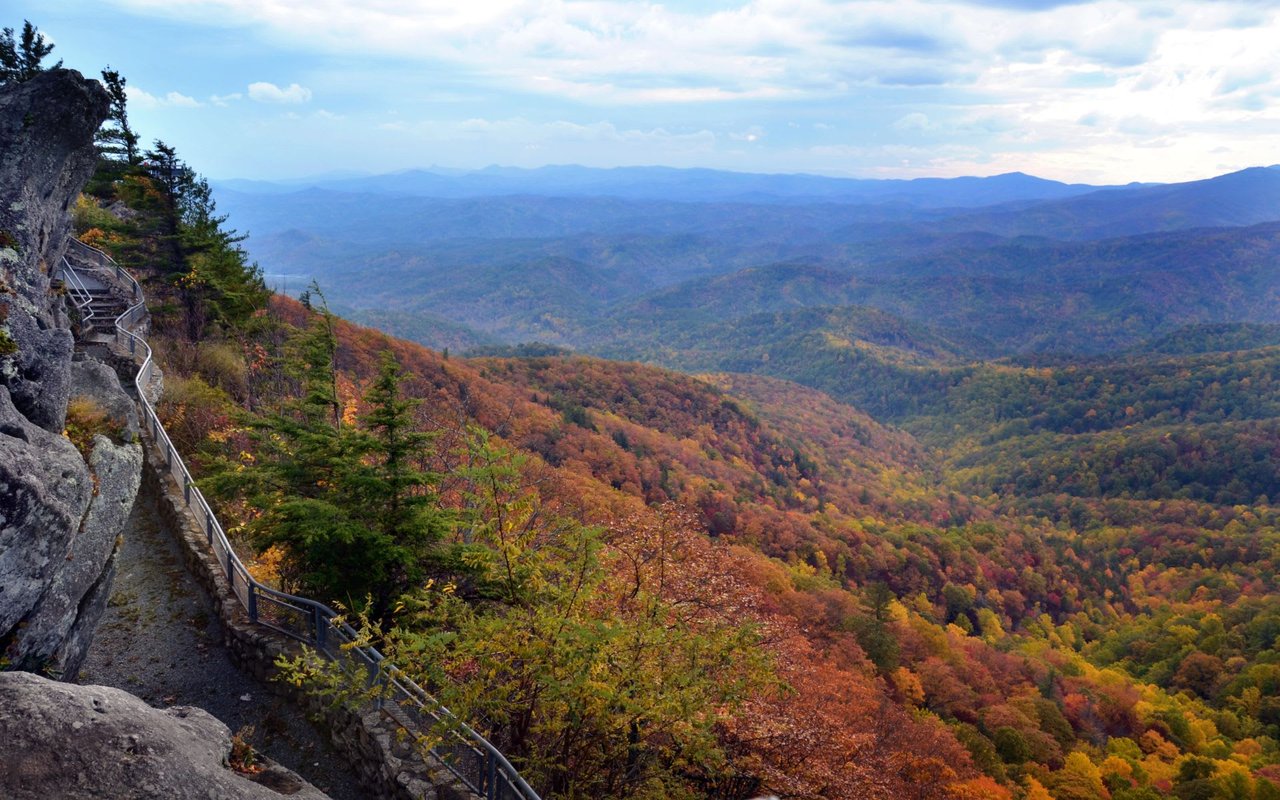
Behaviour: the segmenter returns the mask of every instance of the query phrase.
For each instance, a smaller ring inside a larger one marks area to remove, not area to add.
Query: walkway
[[[155,707],[186,705],[201,707],[225,723],[234,733],[249,724],[255,728],[249,740],[259,751],[301,775],[335,800],[358,800],[364,795],[345,761],[296,707],[238,669],[222,646],[222,627],[213,612],[210,598],[186,569],[174,535],[164,529],[155,513],[156,499],[144,483],[125,531],[109,606],[98,628],[78,683],[107,685],[129,691]]]

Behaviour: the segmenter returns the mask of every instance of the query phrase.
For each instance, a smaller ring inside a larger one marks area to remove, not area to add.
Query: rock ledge
[[[251,780],[228,767],[231,739],[228,727],[201,709],[182,706],[158,710],[122,690],[107,687],[70,685],[23,673],[0,673],[0,740],[5,742],[5,756],[0,761],[0,796],[13,800],[112,798],[130,800],[277,800],[286,796],[301,800],[325,800],[325,796],[288,770],[271,763]]]

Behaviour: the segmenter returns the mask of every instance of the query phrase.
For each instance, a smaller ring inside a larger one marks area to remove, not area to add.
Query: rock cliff
[[[325,796],[290,771],[268,762],[251,778],[234,771],[228,765],[232,742],[228,727],[201,709],[181,706],[155,710],[125,691],[101,686],[80,686],[54,682],[27,673],[0,673],[0,734],[6,745],[0,763],[0,796],[13,800],[103,798],[145,800],[275,800],[286,795],[298,800],[325,800]]]
[[[51,288],[51,276],[62,257],[70,227],[68,210],[96,164],[92,137],[108,112],[108,98],[100,85],[69,69],[44,72],[30,81],[0,89],[0,553],[0,665],[70,678],[77,672],[107,598],[114,569],[115,546],[138,489],[142,462],[134,406],[109,367],[76,355],[63,296]],[[63,433],[70,399],[83,398],[114,420],[115,439],[96,435],[82,453]]]

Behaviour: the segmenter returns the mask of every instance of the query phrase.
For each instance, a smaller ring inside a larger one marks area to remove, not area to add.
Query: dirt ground
[[[77,682],[111,686],[131,692],[154,707],[185,705],[202,707],[225,723],[233,732],[242,731],[254,748],[304,777],[335,800],[359,800],[364,795],[347,762],[329,744],[327,739],[297,708],[236,667],[222,645],[222,632],[208,595],[185,568],[177,541],[165,530],[155,512],[156,500],[143,486],[126,529],[111,598]]]

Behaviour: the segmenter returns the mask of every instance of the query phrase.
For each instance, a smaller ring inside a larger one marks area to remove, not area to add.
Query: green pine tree
[[[42,63],[54,48],[53,44],[47,42],[44,36],[29,21],[25,19],[20,38],[16,37],[14,28],[6,27],[0,34],[0,85],[23,82],[30,79],[45,69]],[[63,62],[59,61],[52,68],[59,68]]]
[[[95,135],[99,153],[104,159],[119,162],[126,165],[138,165],[141,160],[138,148],[140,137],[131,127],[128,120],[127,105],[126,79],[117,71],[107,67],[102,72],[102,82],[110,98],[110,109],[108,118],[103,127]]]
[[[244,419],[254,440],[256,457],[247,461],[223,456],[214,460],[206,484],[216,497],[244,500],[253,511],[246,528],[258,548],[279,547],[283,552],[281,577],[286,589],[365,611],[378,620],[387,618],[398,596],[420,581],[430,560],[430,549],[448,527],[448,516],[440,510],[435,490],[439,477],[424,467],[432,456],[432,437],[415,429],[412,412],[416,403],[401,396],[399,366],[389,354],[383,358],[379,374],[365,398],[369,411],[360,418],[361,427],[344,424],[335,381],[336,340],[331,313],[322,304],[310,323],[292,342],[286,368],[296,383],[297,395],[272,413]]]
[[[370,410],[360,418],[362,429],[355,433],[364,469],[352,474],[351,492],[357,511],[371,530],[376,531],[389,553],[388,572],[385,580],[372,592],[375,616],[382,619],[389,613],[393,600],[422,580],[432,545],[440,540],[450,524],[449,515],[441,510],[436,492],[440,476],[425,467],[434,450],[433,435],[416,429],[413,411],[421,403],[401,396],[401,368],[390,351],[382,353],[378,375],[365,397]]]

